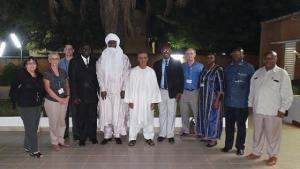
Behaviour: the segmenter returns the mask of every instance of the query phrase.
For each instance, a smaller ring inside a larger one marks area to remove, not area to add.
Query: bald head
[[[264,64],[266,69],[269,70],[274,68],[277,62],[277,53],[275,51],[271,50],[267,52],[264,57]]]

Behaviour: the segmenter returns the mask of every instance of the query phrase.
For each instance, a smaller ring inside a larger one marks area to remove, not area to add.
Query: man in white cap
[[[129,104],[130,109],[129,118],[129,146],[133,146],[136,144],[137,136],[140,130],[143,129],[143,133],[146,143],[151,146],[154,146],[154,140],[153,142],[154,134],[154,108],[155,104],[161,102],[161,95],[159,87],[157,81],[156,75],[153,69],[147,66],[148,58],[148,54],[145,52],[140,52],[137,57],[139,65],[130,70],[131,71],[126,89],[125,102]]]
[[[104,132],[104,138],[101,144],[106,144],[112,140],[113,135],[117,144],[122,144],[121,135],[126,135],[126,124],[125,120],[126,114],[126,105],[123,100],[125,95],[125,83],[127,78],[128,78],[131,66],[128,58],[120,47],[120,39],[116,34],[110,33],[105,37],[105,43],[107,44],[107,48],[103,51],[101,56],[97,62],[96,68],[97,70],[97,76],[100,87],[101,92],[100,93],[101,97],[99,101],[100,114],[99,115],[100,120],[99,122],[100,130]]]

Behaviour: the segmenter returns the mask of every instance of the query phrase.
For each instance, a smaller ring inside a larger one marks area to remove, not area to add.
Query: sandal
[[[146,142],[148,145],[153,146],[155,145],[154,141],[151,139],[147,139]]]
[[[53,145],[53,150],[56,151],[62,150],[61,149],[59,145],[58,145]]]

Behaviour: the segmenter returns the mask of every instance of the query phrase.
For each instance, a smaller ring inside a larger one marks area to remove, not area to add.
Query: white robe
[[[119,137],[119,135],[126,135],[126,131],[127,127],[126,126],[125,117],[128,111],[128,107],[120,97],[120,92],[125,89],[125,82],[128,78],[131,66],[128,58],[125,54],[121,55],[121,59],[118,55],[108,55],[106,52],[106,55],[102,54],[102,55],[98,60],[96,64],[96,71],[99,84],[101,91],[107,91],[107,96],[105,100],[100,97],[98,105],[99,119],[99,126],[101,131],[108,135],[107,138],[111,137],[111,133],[105,133],[105,127],[110,128],[115,135],[115,137]]]
[[[133,109],[130,109],[129,114],[129,140],[135,140],[138,133],[142,127],[144,131],[144,137],[147,139],[153,139],[154,135],[154,112],[151,108],[151,103],[159,103],[161,100],[161,96],[155,73],[153,69],[147,66],[144,70],[138,66],[136,67],[132,69],[129,78],[128,83],[126,86],[125,95],[125,99],[124,99],[126,103],[133,103]]]

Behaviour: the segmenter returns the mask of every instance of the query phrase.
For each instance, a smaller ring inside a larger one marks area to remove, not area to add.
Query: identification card
[[[204,83],[202,83],[201,82],[200,87],[204,87]]]
[[[191,84],[192,82],[192,80],[191,79],[187,79],[186,82],[186,83]]]
[[[61,87],[58,91],[59,95],[63,94],[64,93],[64,89],[62,88]]]

